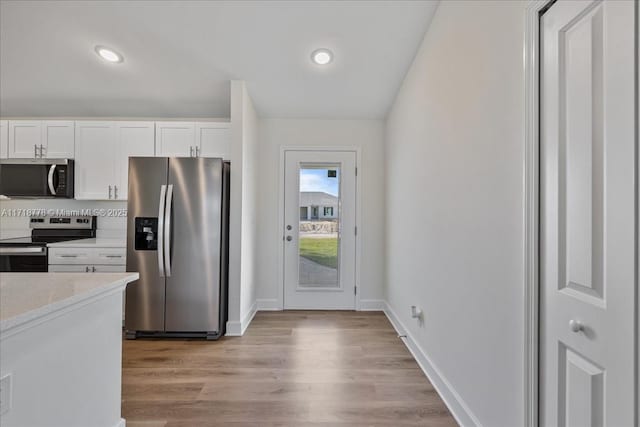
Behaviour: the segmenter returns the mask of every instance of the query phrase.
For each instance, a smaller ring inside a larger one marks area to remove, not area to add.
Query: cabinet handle
[[[114,185],[114,199],[118,199],[118,190],[116,185]]]
[[[65,258],[77,258],[78,255],[60,255],[60,257]]]
[[[195,153],[196,153],[195,157],[199,157],[200,156],[199,149],[200,151],[200,147],[196,146],[195,149]]]
[[[40,158],[43,158],[44,156],[43,152],[44,148],[42,144],[40,144]]]
[[[38,148],[36,144],[34,144],[34,158],[38,158],[38,151],[37,153]]]
[[[112,187],[110,184],[108,187],[108,198],[111,199],[112,199]]]
[[[106,258],[122,258],[122,255],[106,255]]]
[[[92,272],[94,272],[95,274],[96,270],[95,266],[92,266]]]
[[[193,157],[193,146],[190,146],[190,157]]]
[[[89,272],[89,266],[86,266],[85,268],[85,272]]]

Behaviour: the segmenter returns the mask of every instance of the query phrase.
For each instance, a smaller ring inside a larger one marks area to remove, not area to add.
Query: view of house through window
[[[303,287],[339,287],[339,237],[340,221],[339,217],[340,183],[340,169],[338,165],[324,165],[304,165],[300,170],[300,221],[299,228],[300,232],[299,241],[299,285]]]

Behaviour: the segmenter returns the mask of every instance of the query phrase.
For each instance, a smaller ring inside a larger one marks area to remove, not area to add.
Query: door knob
[[[292,241],[292,236],[287,236],[286,239],[288,241]]]
[[[573,319],[571,319],[569,323],[570,328],[572,332],[577,333],[581,331],[583,331],[584,328],[581,322]]]
[[[292,230],[292,226],[291,225],[287,225],[286,228],[288,230]]]

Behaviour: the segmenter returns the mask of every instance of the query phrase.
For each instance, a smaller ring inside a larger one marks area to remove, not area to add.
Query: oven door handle
[[[54,186],[53,179],[55,171],[57,165],[53,164],[51,166],[49,170],[48,177],[48,185],[51,195],[56,196],[56,190]]]
[[[46,247],[0,247],[0,255],[18,255],[41,256],[46,256]]]

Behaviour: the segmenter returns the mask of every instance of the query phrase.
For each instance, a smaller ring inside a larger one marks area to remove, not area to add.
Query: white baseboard
[[[119,422],[113,427],[126,427],[126,423],[125,419],[121,418],[120,418]]]
[[[418,344],[399,319],[389,304],[385,302],[384,312],[399,335],[405,336],[404,342],[416,361],[438,393],[460,426],[473,426],[482,427],[481,423],[477,419],[470,410],[468,406],[438,369],[431,361],[424,350]]]
[[[359,311],[384,311],[386,307],[386,303],[384,300],[366,299],[362,299],[359,303]]]
[[[257,301],[254,302],[247,313],[241,321],[228,321],[225,336],[242,336],[245,332],[249,325],[253,319],[257,311]]]
[[[278,300],[274,298],[275,299],[258,299],[257,302],[257,310],[260,311],[282,311],[282,309],[279,305]]]

